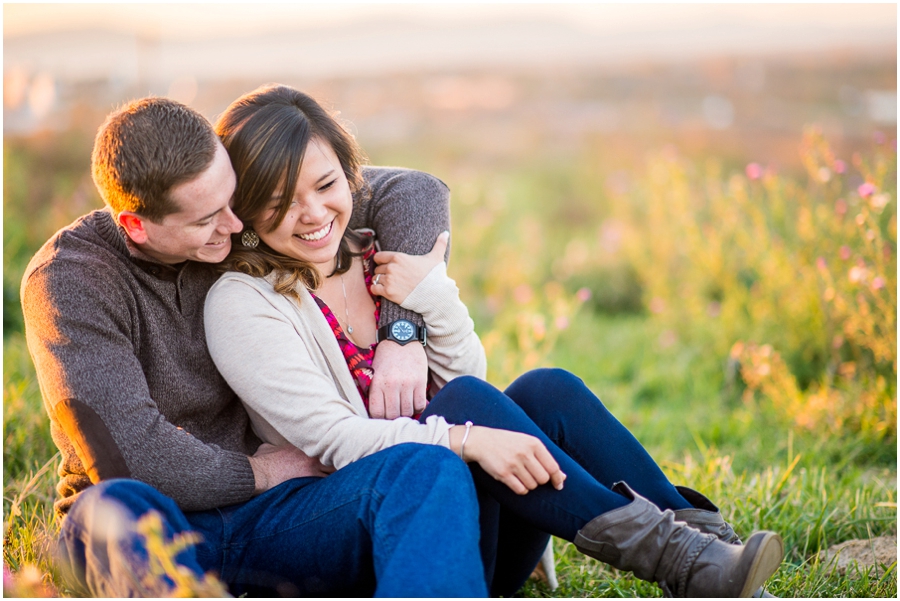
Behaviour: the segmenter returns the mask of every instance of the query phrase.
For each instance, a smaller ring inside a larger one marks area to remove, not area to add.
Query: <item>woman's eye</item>
[[[322,192],[327,190],[333,186],[336,182],[336,178],[335,180],[332,180],[318,189],[320,190],[318,191]]]

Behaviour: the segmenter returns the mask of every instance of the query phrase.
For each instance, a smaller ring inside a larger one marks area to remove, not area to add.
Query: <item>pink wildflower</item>
[[[875,193],[876,189],[874,185],[868,182],[865,182],[858,187],[857,191],[859,195],[863,198],[867,198],[871,196]]]
[[[848,246],[844,245],[842,245],[839,252],[842,260],[848,260],[851,256],[851,250]]]
[[[570,323],[568,317],[564,316],[558,316],[555,321],[555,326],[557,330],[564,330],[568,328]]]
[[[576,298],[581,302],[587,302],[591,298],[592,294],[591,290],[586,287],[581,287],[576,293]]]
[[[757,180],[761,178],[763,174],[763,170],[762,166],[757,163],[753,162],[748,164],[745,169],[745,173],[750,180]]]
[[[826,260],[822,257],[818,257],[816,261],[817,268],[821,271],[825,271],[827,269],[827,265]]]
[[[515,288],[513,292],[513,296],[516,302],[520,304],[527,304],[532,300],[533,296],[533,292],[531,288],[528,284],[521,284]]]
[[[833,169],[836,173],[841,174],[845,173],[846,169],[846,163],[842,160],[836,159],[832,165]]]
[[[835,204],[835,212],[839,217],[843,217],[847,212],[848,208],[846,201],[842,199],[838,199]]]
[[[872,289],[874,290],[878,290],[884,288],[885,284],[885,280],[882,277],[878,276],[880,277],[875,277],[872,282]]]

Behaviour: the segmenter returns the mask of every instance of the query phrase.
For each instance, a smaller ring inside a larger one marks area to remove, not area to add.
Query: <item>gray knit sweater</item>
[[[122,477],[144,481],[175,500],[185,511],[202,510],[247,501],[254,491],[254,477],[247,457],[260,445],[242,405],[215,368],[206,346],[203,317],[205,295],[218,276],[211,265],[189,261],[174,267],[138,259],[129,252],[123,234],[107,211],[94,211],[58,232],[39,250],[25,271],[21,292],[27,339],[51,426],[52,438],[61,451],[58,511],[65,513],[80,491],[101,480]],[[409,170],[367,167],[364,174],[372,190],[372,200],[356,209],[350,227],[371,227],[377,231],[383,248],[418,254],[429,252],[438,233],[449,228],[449,193],[444,183],[426,174]],[[403,316],[422,323],[420,317],[387,302],[382,305],[383,323]]]

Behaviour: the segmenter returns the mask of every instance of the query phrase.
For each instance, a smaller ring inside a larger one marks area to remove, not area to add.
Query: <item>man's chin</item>
[[[220,263],[227,257],[231,249],[231,243],[229,239],[223,246],[214,248],[204,249],[206,251],[199,254],[197,260],[201,262],[212,263]]]

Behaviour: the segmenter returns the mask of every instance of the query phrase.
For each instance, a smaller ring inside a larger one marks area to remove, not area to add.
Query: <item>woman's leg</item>
[[[547,437],[519,406],[487,383],[471,377],[463,377],[452,381],[435,397],[420,419],[433,415],[442,415],[453,424],[470,420],[479,425],[528,433],[541,440],[567,476],[563,490],[559,491],[545,484],[520,496],[475,465],[469,465],[477,487],[486,490],[506,509],[516,514],[534,528],[574,542],[581,551],[619,568],[634,572],[641,579],[659,582],[665,590],[678,596],[717,597],[749,596],[777,569],[783,554],[782,539],[772,532],[760,532],[751,537],[744,548],[723,543],[712,534],[704,534],[675,519],[671,511],[661,512],[656,505],[632,492],[624,483],[617,484],[615,493],[600,483]]]
[[[548,438],[523,410],[501,392],[486,382],[473,377],[461,377],[450,382],[436,395],[419,419],[423,420],[432,415],[443,415],[449,422],[461,424],[469,419],[478,425],[527,433],[540,439],[567,476],[563,490],[559,492],[549,485],[542,485],[524,495],[517,495],[504,484],[494,479],[475,464],[469,464],[477,487],[486,490],[505,508],[520,516],[539,530],[572,541],[577,531],[593,517],[625,505],[628,501],[599,482]]]
[[[614,417],[578,377],[562,369],[537,369],[521,376],[506,389],[505,394],[517,403],[549,438],[590,473],[597,481],[608,487],[619,481],[626,481],[630,488],[657,505],[661,509],[686,509],[694,507],[679,494],[653,459],[625,426]]]

